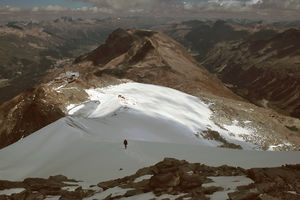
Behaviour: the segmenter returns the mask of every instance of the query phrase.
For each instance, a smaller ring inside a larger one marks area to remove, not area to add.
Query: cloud
[[[58,5],[49,5],[45,7],[40,8],[43,10],[48,11],[63,11],[68,10],[68,9]]]
[[[7,5],[8,6],[3,6],[1,7],[0,5],[0,12],[17,12],[21,11],[21,8]]]
[[[98,7],[99,8],[107,8],[117,12],[122,11],[138,11],[144,10],[142,11],[149,10],[153,10],[162,8],[166,8],[174,5],[177,3],[183,4],[180,0],[72,0],[75,1],[81,1],[89,3],[94,6]]]
[[[233,15],[236,14],[242,17],[244,13],[246,16],[259,17],[263,17],[267,16],[270,18],[274,17],[275,18],[280,18],[284,17],[291,18],[300,18],[300,0],[208,0],[206,1],[187,1],[183,3],[183,9],[187,11],[199,13],[208,12],[213,12],[216,14],[220,13],[224,13]]]
[[[75,12],[81,12],[96,13],[101,13],[112,14],[113,12],[114,11],[108,8],[99,8],[95,6],[91,7],[83,6],[84,7],[76,8],[71,8],[70,11]]]
[[[255,4],[257,6],[255,6],[256,8],[267,9],[288,9],[295,10],[300,9],[300,0],[260,0],[259,3]]]
[[[300,0],[70,0],[73,1],[85,2],[89,6],[80,7],[78,8],[64,7],[57,5],[50,5],[43,7],[34,7],[30,9],[21,9],[17,7],[8,6],[4,7],[0,7],[0,13],[23,13],[24,11],[33,13],[48,14],[52,12],[64,14],[65,13],[85,13],[91,15],[101,14],[106,16],[108,14],[121,16],[122,15],[143,15],[156,16],[179,17],[216,18],[241,18],[282,19],[288,20],[291,19],[300,19]]]
[[[110,9],[106,8],[99,8],[95,6],[91,7],[84,6],[82,7],[76,8],[72,8],[64,7],[57,5],[48,5],[50,6],[42,7],[34,7],[30,10],[33,12],[60,12],[64,11],[77,12],[83,12],[96,13],[100,12],[105,13],[112,13],[114,12]]]
[[[198,12],[207,11],[217,11],[236,12],[251,12],[255,13],[263,11],[278,11],[276,12],[296,11],[296,10],[300,12],[300,0],[72,0],[75,1],[81,1],[89,4],[98,8],[105,8],[115,12],[128,12],[134,10],[143,10],[144,12],[156,10],[157,11],[166,11],[166,10],[171,12],[177,10]]]

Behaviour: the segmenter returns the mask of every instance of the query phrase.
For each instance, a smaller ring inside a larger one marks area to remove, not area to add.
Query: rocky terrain
[[[299,25],[296,24],[252,22],[222,21],[194,21],[175,23],[153,27],[154,30],[162,31],[178,41],[191,51],[192,55],[206,68],[211,72],[215,74],[230,88],[239,95],[260,106],[271,108],[283,114],[299,118],[299,38]]]
[[[28,178],[20,182],[6,181],[0,180],[0,199],[6,200],[13,199],[23,200],[38,199],[63,199],[67,200],[76,199],[126,199],[218,199],[243,200],[241,199],[264,200],[295,200],[300,198],[300,165],[286,165],[281,167],[267,168],[259,168],[245,169],[237,167],[232,167],[225,165],[217,167],[212,167],[198,163],[190,163],[184,160],[179,160],[171,158],[165,158],[164,160],[152,166],[139,169],[135,174],[118,179],[101,182],[96,185],[88,186],[79,181],[73,180],[61,175],[55,176],[51,176],[47,179],[37,178]]]
[[[300,59],[300,45],[299,41],[300,35],[300,30],[294,29],[289,29],[266,40],[250,40],[243,42],[221,43],[211,50],[207,57],[202,62],[209,70],[215,73],[238,94],[248,99],[252,102],[260,106],[272,108],[284,114],[300,118],[300,67],[299,63]]]
[[[109,36],[105,44],[91,52],[76,59],[74,63],[66,66],[62,69],[54,71],[45,78],[45,83],[32,90],[28,91],[1,105],[0,110],[0,128],[1,148],[11,144],[68,114],[68,105],[77,105],[88,100],[88,96],[84,89],[93,88],[98,88],[130,81],[155,84],[165,86],[179,90],[195,96],[209,104],[214,113],[212,120],[222,128],[229,129],[238,126],[244,127],[244,140],[259,146],[265,150],[298,150],[300,143],[299,135],[300,129],[298,119],[282,116],[270,110],[261,108],[248,103],[225,87],[219,80],[200,65],[176,42],[163,34],[151,31],[141,30],[126,30],[118,29]],[[232,148],[241,148],[225,143],[216,133],[211,137],[204,133],[201,137],[214,138]],[[27,113],[30,109],[31,114]]]
[[[12,98],[27,89],[31,88],[40,83],[43,76],[49,72],[61,67],[72,62],[73,59],[82,54],[88,52],[102,44],[110,33],[114,30],[119,27],[127,28],[132,27],[148,27],[158,23],[159,20],[149,20],[145,18],[137,19],[133,17],[129,17],[120,19],[115,18],[99,19],[85,19],[66,17],[61,17],[54,20],[36,21],[27,21],[9,22],[0,26],[0,104]]]
[[[105,44],[91,52],[76,59],[75,63],[84,63],[91,61],[95,67],[94,74],[100,78],[105,74],[119,78],[124,78],[139,82],[165,86],[180,90],[197,96],[197,93],[208,92],[220,96],[234,99],[243,100],[225,87],[220,81],[201,66],[189,55],[183,47],[173,40],[165,35],[157,32],[142,30],[130,30],[126,31],[122,29],[116,29],[108,38]]]

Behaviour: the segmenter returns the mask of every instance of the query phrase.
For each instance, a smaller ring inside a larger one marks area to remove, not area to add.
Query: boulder
[[[128,197],[137,195],[145,193],[143,192],[145,191],[138,189],[134,190],[130,190],[125,193],[124,197]]]
[[[23,183],[32,190],[35,191],[43,190],[56,191],[62,189],[60,188],[67,185],[60,182],[58,182],[51,180],[39,178],[28,178],[24,180]]]
[[[0,180],[0,190],[15,188],[24,188],[24,184],[19,182],[14,182],[3,180],[4,181]]]
[[[242,190],[244,191],[239,191],[231,193],[228,194],[230,200],[256,200],[259,194],[259,193],[247,190]]]
[[[103,189],[104,190],[108,190],[106,189],[112,188],[117,186],[121,183],[119,179],[115,180],[114,180],[102,182],[97,184],[97,186]]]
[[[165,174],[158,174],[151,177],[150,182],[150,187],[155,188],[165,188],[174,187],[178,185],[179,185],[180,181],[180,177],[178,173],[167,173]]]
[[[197,187],[201,187],[201,185],[205,182],[205,178],[201,177],[202,176],[192,174],[192,175],[187,174],[183,174],[181,177],[181,179],[180,188],[184,189],[182,190],[189,189]]]
[[[261,200],[281,200],[278,198],[274,197],[267,194],[263,194],[259,195],[258,199]]]

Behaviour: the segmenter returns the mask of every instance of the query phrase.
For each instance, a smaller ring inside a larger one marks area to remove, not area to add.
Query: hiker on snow
[[[123,143],[124,143],[125,149],[127,149],[127,147],[128,143],[126,139],[125,139]]]

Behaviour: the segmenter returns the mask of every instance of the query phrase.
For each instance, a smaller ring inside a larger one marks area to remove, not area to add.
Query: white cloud
[[[193,3],[189,2],[183,2],[183,5],[184,9],[189,10],[191,10],[193,7]]]
[[[21,8],[15,7],[10,7],[8,10],[12,12],[17,12],[21,11]]]
[[[0,6],[0,11],[11,12],[17,12],[21,11],[21,8],[7,5],[8,6]]]
[[[244,1],[238,0],[201,0],[197,1],[185,0],[72,0],[75,1],[80,1],[87,2],[96,7],[109,9],[113,11],[119,12],[123,12],[141,9],[144,11],[161,10],[171,10],[175,8],[179,8],[183,10],[203,11],[227,11],[236,12],[247,11],[251,11],[255,12],[259,10],[267,10],[282,9],[283,11],[292,10],[298,9],[300,13],[300,0],[248,0]]]
[[[300,19],[300,0],[201,0],[197,1],[185,0],[71,0],[74,1],[79,1],[88,3],[91,5],[78,8],[69,8],[56,5],[51,5],[44,7],[34,7],[30,9],[22,9],[15,7],[8,6],[4,7],[0,7],[0,13],[18,13],[21,15],[22,11],[39,13],[42,14],[46,11],[48,14],[52,12],[59,12],[64,13],[65,11],[76,12],[81,12],[84,14],[106,14],[127,15],[127,14],[168,16],[172,17],[181,16],[199,16],[203,17],[210,16],[222,17],[226,15],[227,17],[258,18],[265,18],[292,19]]]
[[[71,11],[76,12],[82,12],[97,13],[102,13],[111,14],[114,12],[111,9],[107,8],[100,8],[95,6],[91,7],[84,6],[79,8],[74,8],[70,9]]]
[[[90,3],[92,3],[90,4],[99,8],[108,8],[112,10],[119,11],[141,10],[139,9],[147,10],[145,9],[150,10],[164,7],[165,6],[169,6],[172,4],[182,2],[178,0],[72,0],[75,1],[82,1]]]
[[[49,5],[47,6],[42,8],[42,10],[49,11],[64,11],[69,9],[62,7],[58,5]]]
[[[38,12],[40,8],[38,7],[33,7],[32,10],[34,12]]]
[[[284,12],[294,11],[298,11],[300,14],[300,0],[250,0],[246,1],[234,0],[208,0],[206,1],[192,2],[188,2],[188,1],[183,3],[183,8],[186,10],[210,11],[221,11],[234,12],[232,13],[238,12],[242,12],[244,11],[256,13],[268,13],[270,14],[276,11],[279,15]]]

